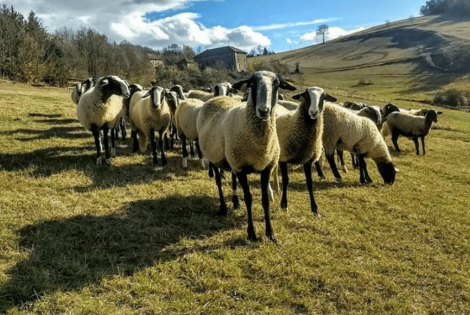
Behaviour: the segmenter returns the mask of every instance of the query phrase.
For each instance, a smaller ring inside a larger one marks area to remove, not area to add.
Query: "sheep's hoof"
[[[314,210],[312,210],[313,215],[318,217],[321,218],[322,216],[316,209]]]
[[[341,184],[345,182],[344,181],[342,178],[335,178],[335,180],[336,182]]]
[[[98,157],[96,160],[96,165],[100,166],[101,164],[102,166],[102,157]]]
[[[258,240],[258,239],[254,231],[252,232],[248,232],[248,240],[253,242],[257,242]]]
[[[270,241],[271,241],[277,245],[278,244],[277,240],[273,234],[271,233],[272,234],[268,234],[266,235]]]
[[[221,204],[220,207],[220,209],[218,213],[216,214],[219,216],[224,217],[228,217],[228,213],[226,204]]]
[[[187,168],[188,166],[187,159],[185,158],[183,158],[183,168]]]
[[[111,156],[114,157],[116,156],[116,149],[115,148],[111,148]]]
[[[112,165],[111,158],[107,159],[105,161],[107,165],[111,166]]]
[[[199,162],[202,169],[205,169],[205,164],[203,159],[200,159]]]

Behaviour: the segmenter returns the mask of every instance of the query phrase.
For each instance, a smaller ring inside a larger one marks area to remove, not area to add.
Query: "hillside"
[[[470,46],[470,17],[455,17],[444,15],[440,16],[431,16],[402,20],[370,28],[366,30],[320,44],[272,55],[249,58],[249,64],[270,63],[277,62],[288,67],[290,71],[294,71],[297,61],[301,70],[309,79],[314,74],[316,79],[328,79],[335,82],[340,86],[352,85],[353,81],[341,83],[341,81],[351,75],[357,83],[357,75],[368,78],[373,81],[379,76],[402,75],[413,84],[406,87],[408,93],[417,90],[428,91],[442,87],[470,72],[470,57],[468,53]]]

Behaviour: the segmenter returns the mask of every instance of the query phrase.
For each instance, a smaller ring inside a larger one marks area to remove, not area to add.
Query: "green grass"
[[[91,134],[83,129],[75,119],[75,106],[70,99],[69,91],[56,89],[36,89],[21,85],[0,84],[0,204],[0,313],[25,314],[339,314],[470,314],[470,215],[468,209],[470,186],[470,114],[447,110],[426,140],[427,156],[415,156],[413,141],[400,138],[401,155],[391,154],[400,171],[394,186],[384,186],[372,161],[368,164],[374,184],[366,187],[359,185],[356,171],[344,174],[345,184],[335,184],[327,168],[327,181],[314,181],[315,194],[322,218],[311,215],[302,168],[290,172],[289,213],[279,209],[280,195],[271,205],[273,226],[279,246],[265,239],[258,176],[250,175],[254,197],[254,220],[259,242],[246,242],[246,214],[244,204],[241,211],[231,211],[228,219],[217,217],[218,203],[215,183],[198,166],[197,161],[190,161],[188,171],[181,168],[180,149],[168,153],[169,166],[154,171],[149,155],[131,155],[130,141],[120,144],[112,167],[94,165],[94,149]],[[230,197],[231,189],[228,181],[224,186],[226,197]]]

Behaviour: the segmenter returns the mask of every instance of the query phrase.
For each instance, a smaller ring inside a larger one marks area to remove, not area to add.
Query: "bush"
[[[438,92],[435,96],[433,100],[433,104],[444,105],[445,105],[456,107],[465,106],[469,105],[467,99],[463,93],[463,92],[453,89],[452,90],[442,91]]]

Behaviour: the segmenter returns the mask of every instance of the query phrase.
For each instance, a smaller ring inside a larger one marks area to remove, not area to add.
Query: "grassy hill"
[[[85,131],[76,120],[76,109],[66,89],[42,88],[0,82],[0,275],[0,313],[17,314],[358,314],[467,314],[470,309],[470,214],[468,207],[470,188],[470,113],[446,110],[426,141],[427,156],[415,156],[412,140],[400,139],[402,154],[395,154],[388,139],[394,162],[400,170],[394,186],[384,186],[373,162],[369,162],[369,172],[375,183],[365,187],[358,183],[358,172],[352,170],[344,175],[345,184],[334,183],[328,168],[326,181],[314,180],[315,197],[323,218],[311,215],[302,168],[290,172],[289,212],[281,211],[279,194],[271,206],[273,228],[279,242],[277,246],[263,238],[264,224],[260,200],[259,177],[251,175],[255,226],[261,242],[246,242],[246,207],[238,211],[230,210],[228,219],[216,217],[218,206],[216,185],[199,166],[197,161],[190,161],[188,170],[182,170],[180,147],[167,155],[169,166],[154,171],[149,154],[132,155],[130,140],[120,143],[112,167],[94,165],[95,151],[91,134]],[[401,77],[390,76],[389,84],[400,84]],[[228,180],[224,186],[226,197],[230,198],[231,188]]]
[[[470,69],[470,17],[456,17],[443,15],[414,18],[389,23],[320,44],[272,55],[249,58],[249,64],[254,65],[274,63],[286,66],[292,73],[299,62],[299,69],[303,74],[303,78],[292,78],[304,84],[324,85],[349,90],[355,90],[393,100],[403,94],[417,98],[429,98],[436,90],[451,88],[455,81],[460,81],[459,87],[463,90],[468,90],[469,84],[468,76]],[[357,86],[360,80],[372,83],[372,86]]]

